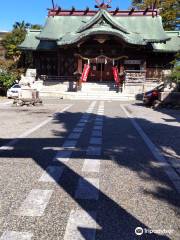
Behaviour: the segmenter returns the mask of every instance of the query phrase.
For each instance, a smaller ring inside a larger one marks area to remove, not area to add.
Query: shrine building
[[[180,31],[166,31],[163,29],[162,20],[158,9],[151,9],[137,10],[133,9],[124,11],[118,9],[112,10],[108,4],[103,3],[96,6],[97,10],[92,10],[88,8],[81,10],[77,10],[74,8],[67,10],[57,7],[48,10],[48,16],[45,24],[42,30],[28,30],[25,40],[19,47],[26,53],[32,55],[33,68],[36,68],[38,76],[48,82],[55,81],[60,83],[65,82],[76,81],[76,77],[75,73],[83,74],[85,66],[89,65],[90,68],[85,80],[88,83],[106,84],[110,83],[114,83],[114,77],[112,69],[116,65],[119,74],[122,65],[126,73],[124,82],[125,86],[151,84],[157,84],[163,80],[163,73],[172,67],[171,62],[174,58],[176,53],[180,50]]]

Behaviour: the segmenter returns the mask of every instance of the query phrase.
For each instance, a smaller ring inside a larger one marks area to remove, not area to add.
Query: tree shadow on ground
[[[162,107],[156,108],[156,109],[151,106],[147,106],[141,101],[137,101],[133,104],[136,106],[139,106],[145,108],[150,108],[157,112],[159,112],[165,114],[170,117],[174,119],[172,119],[170,120],[165,118],[164,120],[167,122],[174,122],[172,121],[180,122],[180,110],[178,109],[173,109],[166,106],[167,107]]]
[[[157,123],[149,121],[146,120],[142,118],[134,117],[141,126],[152,139],[153,137],[153,141],[157,142],[159,147],[162,152],[170,161],[176,162],[178,166],[180,163],[180,134],[180,128],[177,123],[180,123],[180,111],[178,110],[166,109],[161,108],[163,109],[154,110],[154,112],[160,112],[164,114],[163,118],[161,119],[165,122],[163,123]],[[164,137],[167,141],[159,141],[159,137],[163,140]],[[142,113],[145,106],[141,105],[142,109]]]
[[[63,162],[56,161],[52,162],[52,160],[59,150],[53,150],[56,148],[61,148],[65,138],[71,133],[74,126],[72,123],[72,119],[79,120],[82,116],[81,112],[71,113],[73,112],[64,112],[66,113],[56,114],[52,124],[58,125],[63,123],[66,130],[66,132],[57,131],[53,132],[53,137],[47,138],[28,138],[22,139],[13,147],[15,149],[0,151],[0,161],[8,161],[9,158],[19,158],[23,160],[29,157],[45,171],[49,165],[64,167],[64,171],[60,181],[57,182],[62,189],[85,211],[93,218],[94,217],[91,211],[98,211],[98,215],[95,220],[102,230],[98,230],[97,235],[99,240],[115,240],[119,239],[128,240],[141,239],[164,240],[169,240],[169,237],[156,234],[148,234],[140,236],[135,235],[135,227],[150,228],[142,222],[104,193],[98,189]],[[141,194],[150,194],[162,201],[165,201],[171,204],[174,208],[179,205],[177,194],[168,178],[164,173],[162,168],[157,168],[153,166],[156,161],[137,134],[135,130],[130,124],[126,118],[112,117],[105,117],[104,122],[104,136],[103,153],[101,159],[113,161],[117,164],[117,167],[124,167],[138,174],[142,181],[152,181],[163,184],[166,188],[156,188],[156,192],[144,192]],[[75,198],[75,191],[77,183],[81,177],[87,185],[95,190],[99,191],[99,201],[95,201],[83,200]],[[74,159],[81,159],[86,158],[86,151],[89,141],[90,134],[91,134],[87,128],[73,152],[71,157]],[[86,240],[89,240],[89,233],[93,229],[87,229],[79,228],[79,230]],[[94,114],[91,114],[91,120],[98,116]],[[89,121],[89,129],[93,125],[93,121]],[[98,158],[95,156],[91,156],[92,160]],[[0,143],[4,141],[0,138]]]

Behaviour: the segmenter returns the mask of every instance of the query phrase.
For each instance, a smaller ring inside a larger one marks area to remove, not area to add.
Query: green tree
[[[19,29],[23,31],[24,31],[32,25],[29,23],[25,23],[25,21],[21,21],[23,22],[15,22],[14,26],[13,24],[13,29]]]
[[[19,58],[21,54],[20,50],[18,49],[18,45],[22,43],[24,41],[26,32],[25,29],[23,30],[20,28],[15,28],[12,32],[7,35],[3,40],[3,46],[5,47],[6,51],[6,56],[8,59],[12,59],[16,62]]]
[[[36,24],[31,24],[30,27],[32,29],[38,30],[42,29],[42,25]]]
[[[178,16],[179,12],[179,0],[132,0],[132,6],[138,9],[144,9],[148,7],[152,8],[156,2],[156,7],[160,9],[161,9],[161,14],[163,22],[163,27],[164,25],[165,30],[175,30],[176,27],[179,23],[179,18],[180,16]]]
[[[174,61],[170,62],[173,64],[174,68],[173,68],[171,76],[170,75],[171,80],[179,84],[180,87],[180,52],[178,52],[175,57]]]
[[[180,84],[180,66],[175,66],[172,72],[171,76],[171,80],[179,84]]]
[[[13,65],[13,61],[11,60],[6,60],[8,61],[2,60],[0,60],[0,95],[5,95],[7,90],[7,89],[13,85],[16,79],[16,74],[12,73],[10,70],[11,66]]]
[[[19,62],[15,62],[12,60],[1,60],[0,58],[0,95],[5,95],[8,88],[10,88],[15,82],[15,80],[20,80],[21,75],[24,74],[25,70],[24,68],[18,68]]]
[[[3,46],[5,47],[6,51],[6,57],[9,59],[13,59],[15,62],[19,60],[21,53],[22,52],[18,49],[18,45],[19,45],[24,41],[26,33],[28,28],[37,29],[41,29],[42,27],[41,25],[37,24],[24,23],[26,22],[24,21],[20,22],[15,22],[14,26],[13,24],[13,28],[12,32],[5,36],[5,37],[3,40]]]
[[[0,72],[0,87],[3,88],[4,92],[6,92],[6,90],[12,86],[15,82],[16,78],[16,76],[9,72]]]
[[[15,29],[19,29],[23,31],[26,31],[28,29],[36,29],[37,30],[42,29],[42,25],[38,24],[35,24],[27,23],[24,21],[20,22],[15,22],[15,24],[13,26],[13,31]]]

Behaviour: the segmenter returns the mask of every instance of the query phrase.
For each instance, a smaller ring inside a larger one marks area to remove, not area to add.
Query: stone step
[[[42,87],[42,91],[68,91],[70,88],[71,90],[76,87],[76,83],[71,81],[72,82],[67,82],[49,81],[45,81]],[[114,83],[104,83],[96,82],[94,83],[83,83],[82,86],[82,92],[99,92],[97,91],[104,92],[113,91],[115,90]]]
[[[110,92],[107,94],[102,93],[98,92],[85,92],[87,93],[81,92],[69,92],[49,91],[41,91],[40,94],[41,97],[57,97],[65,99],[74,99],[91,100],[119,100],[124,101],[135,100],[135,95],[122,93]]]
[[[114,101],[112,100],[117,101],[133,101],[135,100],[134,96],[133,98],[128,97],[124,98],[126,97],[119,97],[121,96],[114,98],[116,97],[108,96],[110,97],[101,96],[103,97],[91,96],[78,96],[74,97],[70,96],[62,96],[60,97],[64,99],[79,100],[110,100]]]
[[[76,95],[83,96],[103,96],[106,95],[102,92],[81,92],[83,91],[79,92],[72,92],[56,91],[42,91],[41,89],[40,93],[43,94],[58,94],[71,95],[78,96]],[[120,93],[118,93],[114,91],[110,91],[105,94],[108,96],[132,96],[135,94],[128,94],[124,92],[125,93],[118,92]]]

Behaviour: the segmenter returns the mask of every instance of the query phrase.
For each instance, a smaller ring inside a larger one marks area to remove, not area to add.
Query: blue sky
[[[0,31],[4,30],[8,30],[8,31],[12,29],[12,25],[17,21],[19,22],[23,20],[30,23],[34,24],[36,23],[40,24],[44,24],[46,16],[47,16],[47,8],[51,7],[51,0],[0,0]],[[66,9],[71,7],[74,6],[78,9],[84,9],[87,5],[88,7],[93,8],[95,4],[95,0],[55,0],[53,1],[62,7],[62,8]],[[130,6],[131,0],[112,0],[112,5],[111,3],[112,8],[119,6],[120,9],[126,9]]]

